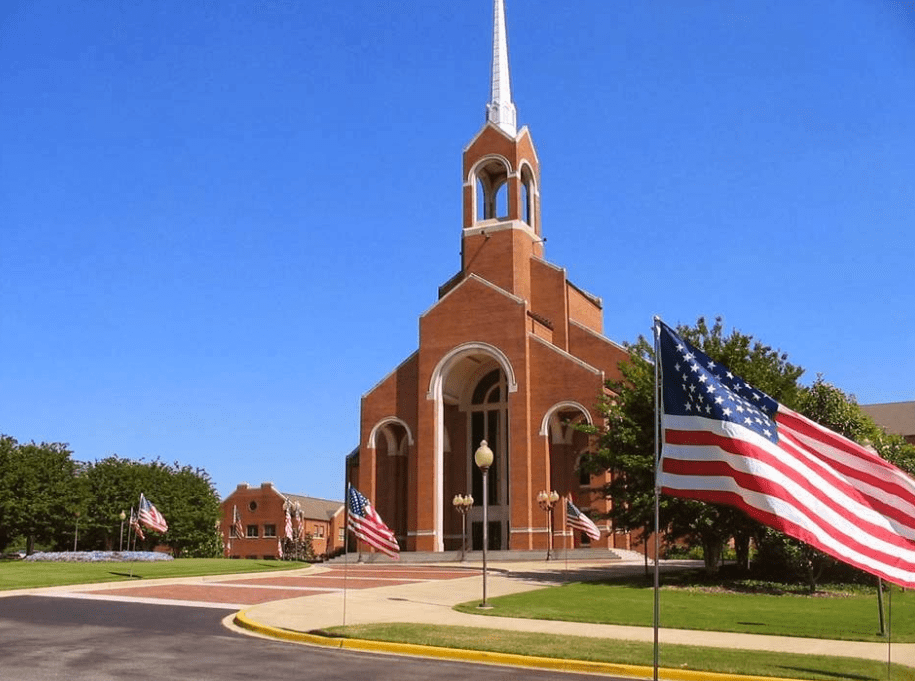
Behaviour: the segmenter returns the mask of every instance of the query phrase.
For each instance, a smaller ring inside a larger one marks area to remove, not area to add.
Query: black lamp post
[[[472,506],[474,501],[472,496],[457,494],[452,501],[454,508],[462,515],[462,530],[461,561],[465,561],[466,547],[466,517],[467,513]]]
[[[473,456],[476,464],[480,469],[482,474],[483,490],[483,599],[480,608],[487,608],[492,607],[487,604],[487,559],[488,537],[488,471],[493,462],[494,456],[493,451],[487,446],[487,442],[483,440]]]
[[[553,553],[553,537],[554,533],[553,526],[553,511],[555,504],[559,499],[559,494],[554,490],[548,492],[544,490],[538,493],[537,500],[540,508],[546,512],[548,517],[548,548],[546,560],[550,560]]]

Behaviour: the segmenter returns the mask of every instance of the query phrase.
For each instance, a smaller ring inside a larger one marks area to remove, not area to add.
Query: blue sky
[[[283,491],[342,499],[344,456],[357,445],[359,398],[416,348],[418,319],[459,266],[462,150],[482,125],[489,84],[491,2],[254,0],[244,2],[9,0],[0,7],[0,431],[22,440],[68,442],[78,459],[159,457],[206,468],[223,496],[241,482],[274,481]],[[573,283],[603,298],[605,335],[620,342],[648,333],[654,313],[673,324],[715,317],[788,353],[810,382],[820,373],[864,403],[912,400],[915,371],[915,7],[887,0],[709,1],[506,0],[513,90],[520,123],[531,128],[542,164],[542,207],[547,259],[566,268]]]

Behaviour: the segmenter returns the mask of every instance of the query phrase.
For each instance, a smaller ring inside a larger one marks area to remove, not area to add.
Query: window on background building
[[[229,531],[229,537],[232,538],[238,538],[238,537],[235,526],[231,525]]]
[[[338,531],[338,541],[343,542],[345,538],[345,528],[340,528]]]
[[[579,465],[579,484],[583,487],[589,487],[591,484],[591,476],[587,469],[588,461],[590,454],[582,454]]]
[[[251,538],[258,538],[258,525],[248,525],[246,529],[246,537]]]
[[[318,537],[324,537],[324,526],[320,525],[316,526],[315,527],[314,535]]]
[[[264,537],[276,537],[276,524],[264,524]]]
[[[257,510],[258,506],[257,502],[253,500],[249,502],[248,506],[249,510],[253,512]]]

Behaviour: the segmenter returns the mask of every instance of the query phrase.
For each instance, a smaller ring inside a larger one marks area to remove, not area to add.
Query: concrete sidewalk
[[[300,632],[308,632],[334,626],[373,623],[403,622],[476,627],[634,641],[653,642],[653,628],[507,618],[461,613],[451,609],[456,604],[481,598],[482,576],[474,576],[445,582],[433,581],[356,590],[263,603],[246,609],[245,618],[267,627]],[[887,644],[689,630],[661,629],[658,636],[661,643],[859,658],[886,661],[889,653]],[[639,561],[616,561],[612,563],[574,563],[566,571],[560,563],[541,563],[491,563],[487,581],[488,598],[584,579],[591,579],[613,574],[640,573],[645,569]],[[891,652],[893,662],[915,667],[915,644],[893,644]],[[483,567],[468,562],[465,567]]]

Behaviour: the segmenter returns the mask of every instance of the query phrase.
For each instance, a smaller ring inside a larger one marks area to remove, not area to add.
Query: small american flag
[[[393,558],[399,559],[400,547],[392,531],[385,524],[373,508],[369,500],[354,488],[349,487],[349,528],[360,539]]]
[[[138,515],[139,521],[151,529],[164,533],[168,531],[168,525],[161,513],[156,508],[153,504],[148,501],[141,492],[139,507],[139,511]]]
[[[292,520],[288,508],[285,511],[285,538],[292,540],[293,538],[293,533]]]
[[[139,539],[145,539],[145,536],[140,526],[137,518],[133,508],[131,508],[130,521],[130,526],[133,530]]]
[[[233,505],[233,527],[235,534],[236,538],[244,538],[244,528],[242,522],[241,516],[237,508],[237,506]]]
[[[278,544],[278,556],[279,560],[284,558],[284,554],[282,545],[282,541],[278,538],[277,542]]]
[[[598,541],[601,537],[601,532],[590,518],[582,513],[569,499],[566,499],[566,516],[568,525],[583,532],[594,541]]]

